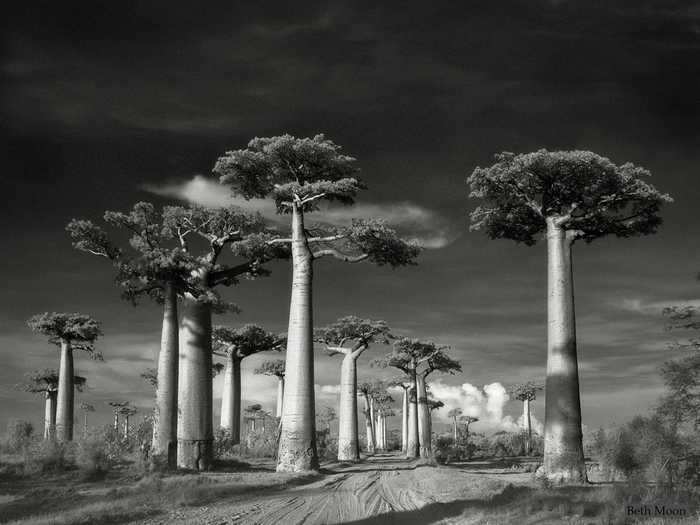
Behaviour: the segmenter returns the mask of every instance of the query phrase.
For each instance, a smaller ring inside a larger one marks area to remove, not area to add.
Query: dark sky
[[[699,300],[697,284],[700,180],[700,3],[683,1],[498,1],[480,2],[396,2],[262,3],[212,2],[183,6],[170,2],[29,2],[3,9],[0,99],[2,235],[0,318],[0,426],[9,417],[42,418],[41,401],[11,388],[26,370],[57,365],[56,351],[26,329],[26,318],[42,311],[86,311],[103,321],[105,364],[77,357],[77,371],[88,376],[89,390],[80,398],[98,404],[97,421],[107,420],[107,400],[130,400],[146,410],[152,394],[137,374],[151,364],[158,345],[158,308],[148,303],[136,308],[120,302],[107,265],[73,250],[63,228],[72,217],[99,218],[105,209],[125,209],[141,199],[163,204],[178,198],[204,202],[227,201],[209,177],[216,158],[226,150],[243,147],[251,137],[285,133],[304,136],[323,132],[357,158],[369,190],[361,198],[356,214],[385,215],[429,244],[416,268],[393,270],[324,261],[317,265],[314,314],[319,325],[348,314],[386,319],[399,334],[430,338],[451,346],[465,373],[441,379],[435,391],[482,416],[494,428],[508,426],[499,409],[517,418],[518,404],[506,402],[493,384],[543,378],[545,359],[545,246],[526,247],[468,232],[467,214],[476,204],[467,199],[466,176],[500,150],[591,149],[619,163],[631,161],[651,169],[655,185],[676,199],[664,212],[665,224],[656,236],[628,240],[606,239],[575,247],[576,292],[584,424],[591,428],[625,420],[648,409],[663,389],[657,369],[669,355],[660,311],[664,305]],[[269,279],[244,283],[226,293],[244,312],[218,320],[233,325],[253,321],[275,330],[284,330],[288,311],[289,267],[278,263]],[[244,363],[244,398],[269,404],[274,400],[273,381],[249,375],[262,356]],[[319,404],[333,404],[339,361],[319,355],[317,369]],[[382,376],[366,364],[385,350],[374,347],[366,355],[362,376]],[[338,221],[350,216],[347,210],[330,210]],[[541,400],[535,404],[536,416],[543,416]]]

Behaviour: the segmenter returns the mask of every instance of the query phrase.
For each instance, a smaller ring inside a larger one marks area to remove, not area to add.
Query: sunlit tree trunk
[[[419,457],[419,437],[418,416],[416,391],[415,384],[409,390],[408,432],[407,445],[407,452],[406,454],[408,458],[414,458]]]
[[[179,332],[178,322],[177,293],[172,283],[166,283],[164,292],[163,318],[160,351],[158,358],[156,404],[154,412],[153,435],[151,449],[151,457],[154,462],[161,462],[165,461],[170,468],[175,468],[177,461],[178,377]]]
[[[240,426],[241,412],[241,365],[240,361],[232,352],[227,355],[226,365],[224,373],[224,383],[223,387],[220,424],[221,428],[229,430],[231,434],[233,444],[239,444],[241,432]]]
[[[130,416],[127,414],[125,414],[124,421],[124,429],[123,427],[124,434],[124,438],[127,439],[129,438],[130,426]]]
[[[457,418],[457,415],[453,416],[453,441],[456,447],[457,444],[458,438]]]
[[[408,427],[408,389],[404,388],[403,391],[402,417],[402,452],[407,453]]]
[[[276,412],[277,418],[282,416],[283,403],[284,395],[284,377],[278,377],[277,399]]]
[[[56,423],[57,391],[45,391],[45,404],[44,439],[53,439],[55,436]]]
[[[585,482],[586,478],[582,441],[580,397],[577,358],[572,261],[571,256],[572,236],[556,224],[555,219],[549,218],[547,222],[548,268],[548,346],[545,408],[544,471],[547,478],[556,482]]]
[[[200,302],[191,296],[186,296],[183,305],[183,314],[180,326],[180,345],[177,434],[178,435],[177,460],[178,467],[195,470],[206,470],[211,467],[213,455],[212,397],[212,341],[211,308],[208,303]]]
[[[365,417],[366,437],[367,442],[366,446],[366,450],[368,454],[374,454],[376,450],[376,445],[374,435],[372,431],[372,427],[370,406],[370,402],[368,396],[364,394],[365,408],[364,413]]]
[[[291,244],[293,271],[285,371],[285,390],[277,468],[277,472],[298,472],[318,469],[319,465],[315,437],[315,411],[313,343],[312,292],[313,261],[304,230],[303,212],[298,204],[294,203],[292,213],[292,240]]]
[[[530,455],[532,447],[532,430],[531,425],[530,404],[530,400],[525,398],[523,405],[523,416],[525,431],[527,435],[526,450],[526,454]]]
[[[384,414],[382,417],[382,428],[383,444],[384,450],[388,450],[387,434],[386,430],[387,430],[386,420],[386,416]]]
[[[432,454],[430,421],[431,415],[427,400],[427,396],[425,384],[425,377],[421,374],[417,374],[416,383],[417,381],[417,399],[418,421],[419,445],[419,453],[420,457],[431,458]]]
[[[71,441],[73,437],[74,407],[74,372],[73,355],[71,345],[69,341],[65,340],[61,342],[61,349],[59,371],[59,377],[57,401],[56,430],[56,437],[58,441]]]
[[[338,460],[347,461],[357,461],[360,459],[359,454],[359,448],[357,414],[357,382],[356,359],[350,351],[344,355],[341,368],[339,413],[338,448]]]

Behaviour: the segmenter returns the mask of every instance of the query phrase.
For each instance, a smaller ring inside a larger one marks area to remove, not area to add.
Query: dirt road
[[[507,484],[527,484],[531,475],[519,472],[508,472],[486,464],[470,463],[468,467],[433,467],[417,465],[398,456],[380,455],[356,465],[330,465],[318,479],[279,491],[274,490],[240,494],[228,499],[201,507],[178,508],[167,515],[143,521],[133,522],[143,525],[177,524],[204,524],[209,525],[242,524],[276,525],[353,523],[370,524],[399,523],[403,524],[449,522],[472,505],[477,509],[493,496],[502,492]]]

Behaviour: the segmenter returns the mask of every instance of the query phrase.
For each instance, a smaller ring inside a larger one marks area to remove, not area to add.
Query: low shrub
[[[71,456],[73,452],[72,448],[72,444],[58,442],[54,440],[42,440],[40,441],[34,441],[31,445],[27,446],[24,452],[23,470],[26,475],[40,473],[59,472],[70,468],[73,464]]]
[[[2,448],[8,452],[13,453],[22,453],[31,443],[34,436],[34,430],[33,426],[29,421],[14,419],[15,420],[9,420]]]
[[[91,477],[102,475],[108,472],[112,464],[108,453],[105,446],[105,441],[95,437],[89,437],[78,442],[75,458],[76,465],[86,476]]]

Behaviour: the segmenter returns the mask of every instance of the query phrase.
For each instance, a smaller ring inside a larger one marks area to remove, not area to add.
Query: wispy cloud
[[[624,298],[616,304],[620,309],[627,311],[639,313],[645,315],[660,316],[664,308],[675,306],[688,306],[700,308],[700,299],[685,300],[683,299],[660,301],[647,301],[637,298]]]
[[[457,230],[449,220],[433,210],[418,205],[409,201],[384,203],[359,203],[351,207],[325,206],[313,217],[316,221],[336,226],[346,225],[354,218],[381,218],[394,227],[408,239],[417,242],[426,248],[435,249],[445,247],[458,237]],[[143,185],[145,190],[158,195],[174,198],[188,202],[208,206],[237,206],[249,212],[259,212],[268,220],[278,224],[283,221],[277,213],[274,203],[269,199],[246,199],[231,194],[230,190],[213,180],[197,174],[192,179],[181,182],[168,183],[159,185],[153,184]]]

